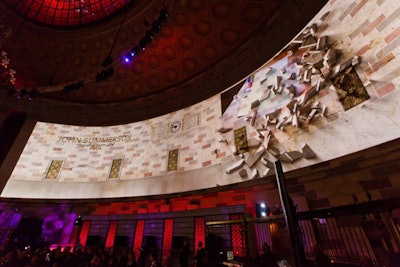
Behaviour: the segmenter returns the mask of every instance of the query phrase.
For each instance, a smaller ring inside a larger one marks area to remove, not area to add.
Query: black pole
[[[277,181],[278,188],[284,214],[286,222],[289,232],[291,245],[295,260],[296,267],[306,267],[305,260],[305,256],[302,242],[301,241],[297,218],[296,213],[293,202],[289,195],[287,191],[286,184],[281,164],[279,160],[275,162],[275,169]]]

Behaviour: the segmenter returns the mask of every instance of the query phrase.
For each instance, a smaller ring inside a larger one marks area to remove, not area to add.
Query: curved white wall
[[[139,196],[188,191],[239,182],[249,178],[255,169],[261,174],[266,173],[267,167],[258,160],[251,168],[245,165],[248,177],[240,177],[238,170],[228,175],[225,170],[239,160],[239,156],[234,155],[234,135],[233,130],[221,134],[216,131],[221,127],[236,129],[245,126],[248,140],[258,140],[267,148],[266,140],[259,139],[257,130],[265,124],[265,115],[277,107],[282,108],[290,101],[289,97],[278,96],[274,101],[263,101],[259,107],[256,119],[253,125],[245,118],[251,113],[250,104],[261,97],[265,89],[260,82],[266,78],[263,84],[273,84],[276,76],[286,77],[294,68],[290,61],[291,57],[281,56],[268,63],[253,76],[251,89],[247,81],[226,112],[222,116],[219,95],[188,108],[160,117],[137,123],[107,127],[84,127],[38,123],[23,152],[1,196],[6,197],[44,198],[89,198]],[[315,37],[327,36],[337,51],[342,53],[339,63],[356,55],[361,57],[361,63],[355,67],[371,98],[346,112],[338,100],[336,92],[329,84],[315,97],[320,105],[328,108],[327,116],[317,116],[308,127],[300,128],[288,126],[281,130],[270,128],[273,137],[267,145],[278,147],[281,152],[286,151],[300,150],[304,143],[308,144],[317,155],[314,159],[303,159],[283,165],[285,172],[349,154],[400,137],[400,130],[399,85],[400,3],[389,1],[376,0],[372,1],[330,1],[310,23],[316,23],[319,29]],[[61,172],[53,179],[44,179],[52,160],[62,160]],[[168,171],[168,153],[176,148],[179,152],[177,170]],[[108,179],[113,159],[122,159],[122,167],[118,178]],[[175,132],[170,129],[177,120],[180,124]],[[267,152],[264,157],[274,162],[274,157]],[[103,138],[95,144],[92,138]],[[278,73],[283,67],[288,73]],[[320,20],[323,14],[327,15],[324,21]],[[276,72],[267,72],[269,66]],[[296,83],[299,91],[303,85]]]

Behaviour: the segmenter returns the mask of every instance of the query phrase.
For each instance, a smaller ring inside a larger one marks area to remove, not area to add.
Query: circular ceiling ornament
[[[183,35],[179,40],[179,43],[181,47],[182,48],[186,50],[191,49],[193,46],[193,42],[192,38],[188,37],[187,35]]]
[[[122,95],[124,91],[124,89],[120,86],[115,86],[116,87],[113,87],[112,91],[114,92],[112,93],[118,96]]]
[[[218,2],[213,8],[213,12],[216,17],[225,18],[229,16],[231,12],[231,8],[229,4],[230,3]]]
[[[136,81],[132,82],[132,83],[129,89],[130,91],[133,95],[137,95],[140,94],[142,87],[140,83],[141,82]]]
[[[187,24],[187,19],[185,15],[181,13],[179,13],[175,15],[175,21],[177,25],[182,26],[183,26]]]
[[[226,45],[232,45],[236,43],[240,38],[239,32],[235,29],[231,28],[227,28],[223,30],[220,35],[221,37],[221,41]]]
[[[35,1],[29,0],[3,0],[2,2],[8,7],[26,19],[37,24],[54,28],[80,28],[83,26],[88,26],[110,17],[115,14],[119,13],[125,7],[131,6],[136,0],[39,0]]]
[[[196,33],[200,34],[198,35],[207,36],[210,32],[211,34],[211,27],[209,22],[205,21],[200,21],[200,22],[196,24],[195,29]]]
[[[163,55],[166,59],[171,61],[172,60],[176,58],[176,52],[172,47],[168,46],[169,47],[164,48],[163,53]]]
[[[166,79],[170,82],[176,82],[176,81],[178,78],[178,74],[176,70],[171,68],[172,69],[167,69],[165,73]]]
[[[196,65],[195,61],[189,58],[183,61],[183,71],[188,73],[192,72],[196,69]]]
[[[156,76],[152,75],[154,76],[150,76],[147,80],[147,84],[151,89],[155,89],[159,88],[160,84],[160,83],[159,79]]]

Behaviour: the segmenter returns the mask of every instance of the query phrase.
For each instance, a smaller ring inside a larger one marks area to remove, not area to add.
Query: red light
[[[4,3],[14,9],[20,14],[40,24],[52,26],[75,26],[89,24],[113,14],[129,3],[135,1],[119,0],[84,0],[86,1],[76,0],[69,1],[51,0],[36,1],[28,0],[3,0]]]

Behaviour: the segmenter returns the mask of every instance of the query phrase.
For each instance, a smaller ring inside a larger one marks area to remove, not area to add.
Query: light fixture
[[[168,12],[165,8],[161,8],[160,12],[159,13],[158,21],[161,23],[166,23],[168,19],[168,15],[169,16]]]
[[[28,92],[24,89],[23,88],[20,92],[19,90],[19,95],[16,97],[19,99],[23,98],[27,96],[28,96]]]
[[[75,220],[74,225],[77,226],[81,226],[82,224],[82,216],[80,215],[78,215]]]
[[[157,20],[155,20],[152,25],[151,29],[150,29],[152,32],[159,33],[161,29],[161,22],[160,22]]]
[[[150,31],[146,31],[145,35],[142,38],[139,42],[139,45],[142,50],[145,50],[147,45],[151,43],[154,38],[154,36],[152,32]]]
[[[129,63],[132,59],[133,57],[131,53],[130,52],[126,54],[123,58],[123,60],[125,63]]]
[[[76,91],[82,89],[84,85],[83,81],[78,81],[78,82],[65,86],[64,89],[65,94],[68,94]]]
[[[123,58],[123,62],[127,63],[131,62],[131,61],[135,56],[139,54],[141,50],[139,46],[136,46],[130,50]]]
[[[98,83],[107,79],[113,75],[114,73],[114,68],[112,67],[110,67],[106,69],[97,74],[96,73],[95,81]]]
[[[153,21],[153,22],[150,29],[146,31],[145,35],[141,38],[137,46],[136,46],[131,50],[123,56],[122,61],[125,63],[130,63],[135,56],[142,50],[145,50],[147,45],[151,43],[154,38],[154,34],[160,32],[161,30],[162,24],[166,23],[168,19],[169,14],[165,8],[161,8],[159,12],[159,15],[157,19]],[[145,21],[145,26],[151,25],[150,24],[146,19]]]
[[[111,56],[109,55],[108,55],[101,64],[102,67],[105,68],[112,64],[113,60]]]
[[[256,217],[267,217],[269,215],[270,211],[269,207],[267,207],[265,203],[261,202],[262,203],[258,203],[255,205],[256,213]]]
[[[28,99],[31,100],[35,99],[39,94],[38,91],[34,90],[31,90],[28,95]]]

